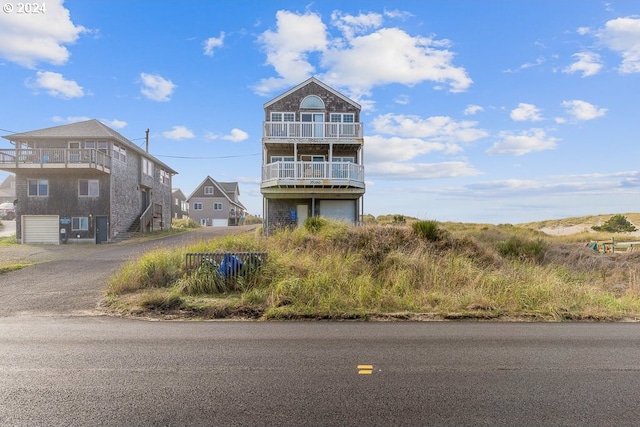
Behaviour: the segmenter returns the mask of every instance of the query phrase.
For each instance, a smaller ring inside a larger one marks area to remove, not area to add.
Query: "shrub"
[[[172,222],[172,228],[179,229],[193,229],[201,227],[196,223],[196,221],[190,218],[184,218],[182,219],[173,219]]]
[[[436,241],[441,238],[442,232],[439,227],[437,221],[419,221],[412,224],[412,228],[420,237],[430,241]]]
[[[625,216],[621,215],[614,215],[601,226],[593,226],[592,229],[596,231],[603,231],[616,233],[619,232],[633,232],[638,230]]]
[[[500,242],[496,245],[496,250],[504,257],[514,259],[518,259],[522,261],[540,261],[547,247],[547,243],[541,239],[531,240],[515,236],[511,236],[508,240]]]
[[[328,225],[329,221],[324,218],[320,217],[308,217],[304,222],[304,228],[312,233],[317,233]]]

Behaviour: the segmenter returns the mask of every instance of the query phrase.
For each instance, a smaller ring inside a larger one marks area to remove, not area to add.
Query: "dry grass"
[[[129,265],[113,278],[109,292],[115,306],[119,296],[146,289],[165,288],[182,310],[218,317],[223,313],[250,313],[250,317],[267,319],[306,318],[372,318],[411,313],[426,314],[432,318],[508,318],[556,320],[569,319],[616,319],[635,316],[640,312],[640,254],[600,254],[586,247],[584,241],[574,244],[572,239],[552,237],[530,228],[508,225],[440,224],[421,226],[367,226],[355,228],[338,223],[330,223],[312,232],[302,228],[265,237],[255,234],[227,237],[169,253],[152,253]],[[226,251],[266,251],[269,255],[259,274],[237,292],[218,288],[206,282],[194,283],[194,275],[185,275],[182,263],[186,252]],[[232,311],[227,303],[230,298],[234,301]]]

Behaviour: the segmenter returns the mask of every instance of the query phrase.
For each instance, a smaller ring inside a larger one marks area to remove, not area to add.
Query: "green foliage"
[[[412,224],[412,228],[420,237],[430,241],[434,242],[440,239],[442,235],[442,231],[439,227],[437,221],[427,220],[429,221],[419,221]]]
[[[596,231],[601,231],[617,233],[622,232],[633,232],[638,230],[625,216],[619,214],[613,216],[602,225],[600,226],[593,226],[592,229]]]
[[[406,223],[406,219],[404,215],[394,215],[393,218],[393,224],[399,225],[404,224]]]
[[[318,233],[324,228],[329,225],[330,222],[326,219],[322,217],[310,217],[305,220],[303,225],[305,229],[312,233]]]
[[[151,310],[173,310],[182,308],[184,304],[183,300],[180,296],[173,292],[152,292],[143,297],[140,304],[143,308]]]
[[[179,229],[195,229],[200,227],[200,225],[194,220],[190,218],[184,218],[180,219],[173,219],[172,222],[172,228]]]
[[[524,238],[517,236],[511,236],[507,241],[498,242],[496,248],[499,254],[506,258],[517,259],[523,261],[540,261],[542,258],[547,247],[546,242],[541,239],[537,239],[533,240]]]

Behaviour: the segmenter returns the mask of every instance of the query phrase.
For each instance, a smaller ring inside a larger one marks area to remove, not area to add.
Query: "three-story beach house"
[[[276,228],[301,225],[307,217],[320,216],[355,223],[361,221],[363,205],[362,200],[365,190],[363,155],[363,127],[360,121],[360,105],[317,79],[311,78],[264,104],[264,118],[262,140],[262,169],[261,192],[263,196],[263,215],[266,233]]]

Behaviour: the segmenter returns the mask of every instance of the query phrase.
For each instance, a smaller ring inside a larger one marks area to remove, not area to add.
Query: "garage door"
[[[212,225],[215,227],[225,227],[229,225],[229,223],[228,219],[213,219],[212,221]]]
[[[356,217],[355,210],[356,204],[354,200],[320,200],[320,215],[326,218],[345,221],[354,222]]]
[[[22,215],[22,225],[23,243],[38,243],[59,244],[59,217],[55,215]]]

